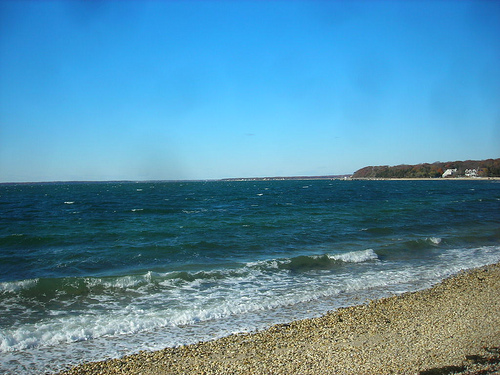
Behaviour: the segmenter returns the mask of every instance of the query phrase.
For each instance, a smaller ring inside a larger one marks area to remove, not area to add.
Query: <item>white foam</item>
[[[438,237],[431,237],[430,236],[429,241],[436,245],[439,245],[442,241],[442,239]]]
[[[17,281],[5,282],[0,282],[0,292],[14,292],[22,290],[31,288],[37,284],[39,280],[40,279],[28,279],[26,280]]]
[[[279,267],[279,261],[275,259],[271,259],[273,260],[263,260],[251,262],[246,263],[246,267],[252,268],[255,267],[263,267],[273,269],[278,269]]]
[[[342,254],[328,255],[329,259],[338,260],[345,262],[352,263],[359,263],[378,259],[378,256],[373,249],[367,249],[365,250],[355,251]]]

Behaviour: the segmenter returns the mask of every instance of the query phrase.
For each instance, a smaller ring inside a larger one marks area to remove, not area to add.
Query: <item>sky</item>
[[[329,1],[323,0],[295,1],[193,1],[58,1],[0,0],[0,182],[111,180],[169,180],[214,179],[234,177],[297,176],[348,174],[368,165],[394,165],[500,157],[500,1]]]

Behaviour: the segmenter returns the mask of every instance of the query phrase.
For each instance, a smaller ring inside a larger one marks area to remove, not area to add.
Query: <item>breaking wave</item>
[[[366,249],[368,250],[356,251],[333,255],[327,254],[316,256],[300,256],[292,258],[279,264],[279,268],[295,271],[326,270],[341,266],[345,263],[359,263],[369,261],[377,260],[378,258],[377,254],[371,249]]]
[[[0,283],[0,308],[10,306],[11,310],[25,310],[24,314],[9,318],[0,313],[10,326],[0,337],[0,351],[20,350],[61,343],[91,340],[97,337],[130,334],[168,326],[177,326],[226,317],[232,315],[277,308],[336,294],[340,291],[339,286],[317,285],[313,274],[309,275],[307,271],[325,270],[341,266],[348,263],[358,263],[377,260],[377,254],[371,249],[342,254],[314,256],[301,256],[284,259],[250,263],[235,268],[196,272],[176,271],[163,273],[150,271],[139,275],[127,275],[115,277],[86,277],[46,278]],[[51,314],[59,317],[49,322],[33,323],[33,317],[50,306]],[[14,329],[13,319],[24,325],[22,329]],[[296,271],[300,271],[304,276],[297,278]],[[74,311],[82,312],[75,316]]]

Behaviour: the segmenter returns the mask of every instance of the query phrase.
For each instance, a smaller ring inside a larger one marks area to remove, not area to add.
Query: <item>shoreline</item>
[[[500,177],[483,177],[477,178],[465,177],[435,178],[380,178],[372,177],[365,178],[358,177],[354,178],[350,178],[349,180],[353,180],[366,181],[366,180],[373,181],[476,181],[496,181],[500,180]]]
[[[336,181],[362,181],[366,180],[375,181],[451,181],[487,181],[500,180],[500,177],[455,177],[443,178],[439,177],[435,178],[389,178],[367,177],[351,177],[348,175],[340,175],[338,176],[300,176],[278,177],[260,177],[234,178],[187,180],[98,180],[78,181],[74,180],[64,181],[53,181],[13,182],[0,182],[0,186],[33,185],[50,185],[69,184],[73,185],[84,184],[96,184],[123,183],[127,184],[148,183],[176,183],[199,182],[248,182],[291,181],[323,181],[327,180]]]
[[[79,365],[67,371],[60,372],[59,375],[126,374],[141,373],[145,375],[176,374],[387,374],[447,374],[451,373],[474,374],[481,370],[483,374],[500,372],[500,263],[461,272],[428,289],[380,299],[330,312],[321,317],[296,321],[286,324],[275,325],[263,331],[232,335],[216,340],[152,352],[142,352],[121,358]]]

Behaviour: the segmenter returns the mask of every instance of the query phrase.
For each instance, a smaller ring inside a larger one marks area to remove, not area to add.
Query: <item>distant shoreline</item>
[[[212,179],[186,180],[129,180],[77,181],[50,181],[28,182],[0,182],[0,186],[27,185],[35,185],[80,184],[97,184],[120,183],[128,184],[139,183],[175,183],[198,182],[242,182],[275,181],[310,181],[321,180],[360,181],[479,181],[500,180],[500,177],[450,177],[444,178],[440,177],[434,178],[390,178],[368,177],[351,177],[351,175],[336,175],[332,176],[301,176],[279,177],[254,177],[234,178]]]
[[[395,179],[408,178],[412,179],[427,178],[479,178],[500,177],[500,158],[496,159],[476,160],[455,161],[427,163],[413,164],[414,165],[403,164],[391,166],[387,165],[369,166],[364,167],[356,171],[352,175],[353,178],[370,178]]]
[[[496,180],[500,180],[500,177],[482,177],[478,178],[464,177],[438,178],[378,178],[372,177],[374,178],[351,178],[348,180],[361,180],[384,181],[481,181]]]

